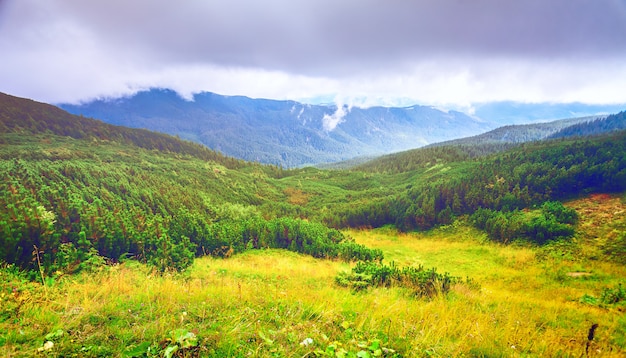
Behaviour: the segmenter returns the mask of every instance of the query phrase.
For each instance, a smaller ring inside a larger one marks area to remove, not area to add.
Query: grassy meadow
[[[133,261],[98,268],[93,271],[47,279],[45,285],[27,280],[14,267],[0,269],[0,355],[8,357],[36,356],[137,357],[149,356],[183,357],[207,356],[314,357],[366,357],[371,356],[440,357],[457,356],[496,357],[505,356],[619,357],[626,355],[626,319],[623,302],[612,305],[593,301],[607,290],[615,290],[626,282],[626,266],[598,259],[598,246],[605,237],[618,230],[621,220],[608,220],[607,216],[618,215],[626,206],[618,197],[608,197],[601,200],[583,199],[568,204],[580,213],[579,233],[572,241],[539,247],[522,244],[501,245],[488,240],[485,234],[458,220],[453,224],[423,233],[401,233],[389,228],[344,231],[359,243],[384,251],[386,264],[393,261],[399,266],[422,265],[472,280],[454,285],[449,293],[429,299],[416,298],[404,287],[370,288],[357,293],[334,283],[337,273],[350,270],[351,264],[321,259],[281,250],[252,250],[226,259],[206,257],[197,259],[189,269],[179,274],[156,274],[153,268]]]

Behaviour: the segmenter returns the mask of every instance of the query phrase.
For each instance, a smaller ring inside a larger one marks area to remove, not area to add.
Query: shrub
[[[475,211],[470,218],[474,226],[487,232],[490,238],[495,241],[506,243],[519,238],[528,240],[540,244],[559,239],[569,239],[576,233],[572,225],[577,222],[578,216],[575,210],[565,207],[561,202],[544,202],[538,216],[534,216],[518,210],[510,211],[499,211],[488,209],[479,209]]]
[[[410,266],[399,268],[392,262],[389,266],[381,263],[367,262],[359,261],[355,266],[351,272],[342,272],[335,278],[335,282],[339,285],[345,287],[349,287],[357,291],[365,289],[369,287],[403,287],[411,290],[414,295],[418,297],[432,297],[449,292],[451,285],[459,281],[458,277],[451,276],[447,273],[442,274],[437,272],[436,268],[426,269],[421,265],[416,267]],[[472,281],[468,278],[468,282]]]
[[[556,222],[564,224],[568,224],[572,225],[577,223],[579,218],[577,213],[574,209],[565,207],[561,202],[555,201],[547,201],[541,207],[543,215],[548,218],[554,218]]]

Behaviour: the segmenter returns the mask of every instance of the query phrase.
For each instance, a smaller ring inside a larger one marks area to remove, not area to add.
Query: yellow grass
[[[65,277],[46,290],[37,284],[25,284],[16,295],[5,296],[1,303],[14,306],[19,299],[21,306],[0,324],[0,356],[33,356],[42,347],[45,335],[61,328],[65,333],[46,354],[54,356],[119,356],[126,350],[144,342],[151,342],[156,349],[166,346],[172,330],[182,328],[197,334],[201,348],[193,352],[205,356],[276,356],[299,357],[323,351],[332,343],[354,353],[362,349],[362,343],[380,339],[383,346],[409,357],[436,356],[564,356],[579,357],[585,352],[588,330],[594,322],[600,325],[590,345],[590,356],[620,357],[626,354],[623,313],[614,308],[601,308],[578,302],[584,294],[598,295],[600,289],[624,281],[626,270],[618,265],[587,260],[577,262],[537,259],[538,248],[499,245],[485,241],[481,233],[464,225],[436,230],[427,234],[400,234],[390,230],[347,231],[357,242],[384,250],[386,262],[394,261],[400,266],[421,264],[457,276],[473,278],[481,287],[459,284],[446,296],[429,300],[417,299],[401,288],[377,288],[357,293],[336,285],[333,280],[339,271],[351,269],[348,263],[318,259],[280,250],[253,251],[225,259],[202,258],[197,260],[189,271],[182,275],[156,275],[148,267],[132,262],[108,268],[99,273]],[[571,277],[565,275],[570,270],[590,272],[591,276]],[[309,337],[315,342],[308,346],[299,344]]]

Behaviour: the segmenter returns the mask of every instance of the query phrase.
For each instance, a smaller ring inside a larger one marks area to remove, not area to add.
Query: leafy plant
[[[591,305],[602,306],[607,306],[624,305],[626,302],[626,289],[620,282],[617,286],[612,288],[608,287],[604,287],[598,297],[593,296],[588,294],[583,295],[579,300],[579,302]]]
[[[324,350],[319,349],[314,352],[316,356],[338,358],[360,358],[383,357],[400,357],[402,356],[393,349],[385,347],[380,340],[376,339],[370,341],[364,341],[358,342],[354,348],[346,346],[346,345],[336,341],[328,344]]]

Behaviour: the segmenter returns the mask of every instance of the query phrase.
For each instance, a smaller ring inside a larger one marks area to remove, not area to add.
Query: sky
[[[173,89],[189,100],[195,93],[206,91],[227,95],[243,95],[255,98],[288,99],[311,103],[330,102],[355,106],[423,104],[455,109],[471,108],[473,104],[497,101],[608,104],[626,103],[626,0],[183,0],[0,0],[0,92],[51,103],[78,103],[97,98],[119,97],[154,87]]]

